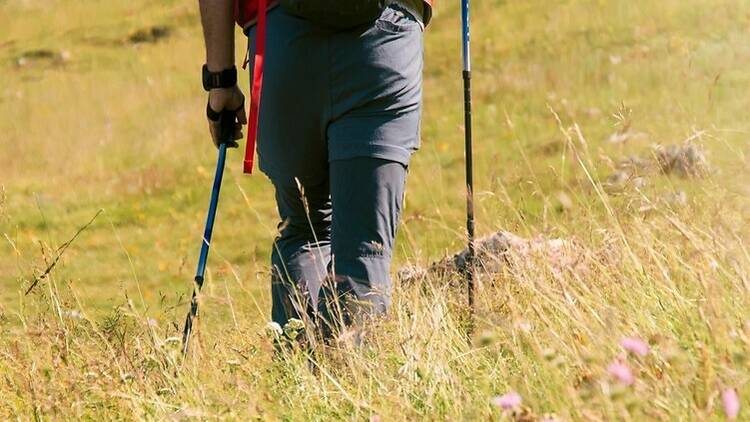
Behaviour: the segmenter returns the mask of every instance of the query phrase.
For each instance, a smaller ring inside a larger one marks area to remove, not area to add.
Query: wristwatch
[[[221,88],[229,88],[234,87],[237,83],[237,71],[235,66],[218,72],[210,72],[206,64],[204,64],[202,68],[202,81],[204,90],[209,91],[212,89]]]

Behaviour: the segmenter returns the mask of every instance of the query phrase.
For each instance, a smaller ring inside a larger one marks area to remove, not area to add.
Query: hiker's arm
[[[234,0],[199,0],[200,11],[206,50],[206,63],[210,71],[216,72],[231,67],[235,64],[234,53],[234,23],[233,19],[234,11]]]
[[[217,72],[230,68],[235,65],[234,54],[234,0],[199,0],[199,4],[206,52],[206,64],[209,71]],[[244,110],[244,96],[237,86],[230,88],[222,88],[212,89],[209,93],[208,102],[210,109],[216,112],[231,112],[235,114],[235,123],[232,139],[238,139],[242,138],[241,127],[248,122]],[[214,121],[208,118],[209,127],[214,143],[218,145],[220,141],[221,128],[218,121]]]

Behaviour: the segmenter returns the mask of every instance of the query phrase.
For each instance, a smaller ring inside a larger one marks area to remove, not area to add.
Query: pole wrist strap
[[[248,174],[252,174],[253,169],[255,149],[258,130],[258,120],[263,78],[264,57],[266,40],[266,28],[267,0],[258,0],[258,10],[256,35],[255,44],[255,53],[253,63],[253,69],[251,85],[251,96],[250,103],[248,128],[245,154],[243,168],[244,173]]]

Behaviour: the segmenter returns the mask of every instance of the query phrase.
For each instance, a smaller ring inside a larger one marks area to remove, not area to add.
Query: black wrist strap
[[[207,65],[204,63],[202,70],[202,79],[204,90],[209,91],[212,89],[221,88],[229,88],[234,87],[237,83],[237,71],[235,66],[218,72],[210,72]]]

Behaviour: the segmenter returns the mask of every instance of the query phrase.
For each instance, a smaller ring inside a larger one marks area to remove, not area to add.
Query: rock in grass
[[[641,188],[647,184],[647,177],[657,175],[673,175],[683,178],[696,178],[703,177],[709,174],[711,170],[705,151],[701,146],[691,142],[680,145],[655,145],[648,156],[629,156],[618,163],[614,172],[605,179],[603,186],[609,193],[615,193],[623,191],[630,187]]]
[[[711,169],[704,149],[700,145],[690,142],[680,145],[675,144],[667,145],[655,145],[647,156],[629,156],[618,163],[616,171],[610,178],[622,178],[614,176],[619,173],[623,173],[630,177],[655,174],[676,175],[680,177],[699,177],[707,175]]]
[[[680,177],[686,178],[693,177],[701,177],[707,175],[710,169],[704,149],[698,145],[691,143],[687,143],[682,145],[655,146],[655,152],[656,160],[662,174],[674,174]]]
[[[500,231],[478,239],[475,244],[476,254],[474,262],[475,270],[481,274],[496,274],[506,269],[515,270],[523,270],[540,264],[549,269],[555,274],[559,274],[566,269],[578,269],[583,265],[584,252],[574,241],[560,239],[548,239],[541,236],[530,239],[526,239],[509,232]],[[398,272],[398,276],[402,283],[409,284],[428,277],[442,278],[465,273],[469,266],[469,249],[465,249],[435,262],[426,268],[417,266],[404,266]]]

